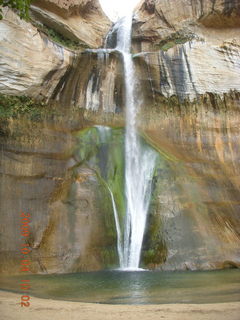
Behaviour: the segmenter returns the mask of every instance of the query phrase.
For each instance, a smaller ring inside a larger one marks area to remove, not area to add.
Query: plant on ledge
[[[31,1],[32,0],[0,0],[0,20],[3,18],[2,13],[2,7],[8,7],[16,11],[19,15],[21,19],[26,19],[26,21],[29,17],[29,9]]]

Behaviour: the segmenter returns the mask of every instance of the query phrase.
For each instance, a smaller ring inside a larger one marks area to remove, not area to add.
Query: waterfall
[[[119,264],[120,266],[123,264],[122,235],[117,208],[115,201],[114,196],[110,187],[105,181],[104,183],[105,187],[108,189],[111,199],[114,216],[115,224],[117,235],[117,248],[119,260]],[[99,136],[101,145],[102,144],[107,143],[111,138],[111,128],[106,126],[95,125],[94,127],[97,129]]]
[[[125,128],[125,186],[126,212],[124,222],[124,230],[121,231],[118,214],[113,194],[110,188],[108,187],[111,197],[113,208],[118,241],[117,239],[117,246],[119,258],[120,269],[125,270],[137,270],[139,267],[142,245],[146,222],[151,195],[151,186],[156,157],[156,152],[146,146],[142,145],[137,129],[137,115],[140,104],[135,95],[136,80],[134,66],[131,53],[132,12],[120,19],[115,25],[106,40],[106,44],[111,42],[113,34],[117,32],[117,43],[115,49],[107,49],[87,50],[91,52],[97,52],[99,59],[104,55],[116,50],[121,53],[123,59],[124,69],[125,91],[126,127]],[[102,129],[98,128],[103,135]]]
[[[106,126],[97,125],[93,126],[96,128],[99,134],[100,142],[102,143],[106,143],[108,139],[109,137],[110,139],[111,133],[111,128]]]
[[[152,178],[155,162],[155,152],[141,145],[140,137],[137,132],[137,122],[138,100],[134,97],[136,81],[132,57],[130,52],[131,46],[132,14],[129,14],[120,20],[117,33],[117,48],[122,54],[124,66],[124,70],[125,88],[126,92],[125,97],[126,117],[125,140],[125,185],[126,207],[126,211],[124,227],[123,254],[122,264],[120,266],[121,269],[138,269],[139,265],[142,245],[148,209],[150,201]]]
[[[107,187],[108,189],[111,197],[114,214],[115,223],[116,227],[117,235],[117,247],[119,259],[119,263],[121,267],[123,264],[123,259],[122,242],[122,235],[119,220],[117,209],[113,194],[108,185]]]

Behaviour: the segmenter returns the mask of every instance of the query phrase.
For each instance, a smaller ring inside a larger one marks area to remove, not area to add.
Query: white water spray
[[[118,29],[117,40],[117,49],[122,53],[124,65],[124,72],[126,96],[125,102],[126,110],[125,150],[125,185],[126,207],[126,211],[124,227],[124,235],[123,246],[121,255],[122,259],[121,269],[138,269],[139,265],[142,245],[148,209],[150,201],[152,178],[155,162],[155,152],[141,145],[140,139],[137,130],[137,122],[138,102],[134,95],[135,91],[136,81],[134,67],[131,54],[130,55],[131,45],[132,14],[130,14],[121,19]]]
[[[107,187],[108,189],[111,197],[114,214],[115,223],[116,227],[117,235],[117,247],[119,259],[119,263],[121,267],[123,264],[123,259],[122,242],[122,235],[119,220],[117,209],[113,194],[108,185]]]
[[[142,146],[137,130],[137,115],[140,104],[135,95],[136,80],[134,66],[131,53],[132,12],[121,19],[116,23],[110,37],[112,33],[117,31],[117,45],[115,49],[120,52],[123,58],[124,69],[125,91],[126,124],[125,131],[125,185],[126,211],[124,223],[124,230],[121,230],[118,214],[113,194],[110,188],[108,187],[111,197],[113,207],[117,236],[117,245],[120,267],[123,270],[139,270],[140,257],[147,216],[151,195],[152,178],[156,159],[156,152],[146,146]],[[99,49],[95,51],[99,54],[107,54],[115,50],[113,49]],[[105,139],[105,130],[99,128],[101,139]]]

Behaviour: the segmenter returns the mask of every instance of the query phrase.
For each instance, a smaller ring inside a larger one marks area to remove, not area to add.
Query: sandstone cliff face
[[[45,35],[40,34],[36,28],[29,23],[22,20],[14,13],[8,9],[4,9],[4,20],[0,21],[0,59],[1,63],[0,74],[0,90],[2,94],[17,95],[27,95],[35,97],[49,97],[60,80],[58,79],[63,76],[72,60],[73,54],[70,50],[65,49],[49,40]]]
[[[240,186],[239,173],[240,167],[238,151],[239,131],[239,89],[240,77],[239,52],[240,48],[239,37],[240,5],[238,1],[146,1],[141,2],[135,15],[133,48],[136,53],[135,58],[138,76],[144,91],[145,102],[141,117],[143,130],[157,148],[162,151],[162,165],[156,190],[156,196],[153,208],[153,222],[159,217],[161,228],[158,259],[164,261],[161,268],[166,269],[200,269],[239,265],[239,212]],[[150,225],[146,237],[144,257],[150,263],[149,254],[154,246],[150,236],[152,229]],[[153,267],[157,265],[156,255],[152,259]]]
[[[93,48],[97,48],[102,46],[103,40],[111,26],[111,22],[103,12],[99,3],[97,0],[76,0],[68,1],[46,0],[32,2],[31,10],[35,19],[54,29],[64,36],[73,40],[79,40],[88,47]]]
[[[0,89],[1,93],[13,95],[26,95],[41,98],[50,98],[53,94],[56,87],[62,77],[69,73],[69,68],[74,65],[76,66],[75,59],[78,54],[52,41],[43,33],[37,28],[31,24],[22,20],[14,13],[9,9],[4,8],[4,18],[0,23],[0,31],[1,35],[0,40],[1,45],[0,50],[1,67],[0,72]],[[84,47],[98,47],[102,45],[105,36],[110,26],[110,22],[103,13],[97,1],[74,1],[70,2],[58,1],[37,1],[36,6],[32,6],[32,11],[35,12],[34,19],[51,27],[70,39],[79,41]]]
[[[60,80],[58,85],[50,98],[55,101],[57,101],[63,106],[67,105],[85,109],[86,112],[98,113],[98,117],[95,117],[95,121],[99,122],[110,113],[115,113],[117,117],[123,110],[123,103],[124,83],[122,71],[121,55],[117,51],[109,53],[102,51],[98,52],[94,51],[85,51],[76,57],[73,65],[69,67],[68,72]]]
[[[154,146],[160,150],[161,165],[158,172],[152,209],[152,221],[159,219],[159,261],[162,260],[161,268],[173,270],[180,269],[205,269],[229,267],[236,267],[240,264],[238,248],[240,244],[239,226],[240,180],[239,139],[240,135],[239,124],[239,94],[231,93],[221,98],[213,93],[203,96],[193,103],[186,102],[181,105],[174,99],[168,102],[163,99],[161,111],[153,107],[151,117],[147,117],[147,110],[143,115],[142,125],[143,130]],[[148,254],[157,242],[150,237],[153,227],[149,226],[146,237],[144,256],[147,262]],[[152,267],[156,267],[158,263],[153,256]]]
[[[141,2],[135,15],[136,23],[138,27],[134,36],[139,38],[146,39],[153,41],[157,38],[163,38],[175,31],[184,28],[191,30],[197,25],[207,27],[220,29],[223,28],[235,28],[240,26],[239,18],[240,16],[240,6],[239,1],[231,0],[227,0],[223,1],[219,0],[214,1],[206,0],[198,0],[194,1],[182,0],[145,0]]]
[[[211,92],[220,94],[229,92],[229,90],[239,90],[239,52],[240,48],[239,35],[240,7],[239,2],[233,1],[188,1],[181,0],[177,1],[144,1],[139,7],[135,15],[134,30],[133,36],[135,52],[143,53],[137,57],[141,65],[145,64],[146,81],[151,80],[152,90],[157,94],[162,94],[166,96],[176,95],[181,99],[187,97],[193,98],[206,92]]]
[[[203,13],[196,11],[191,4],[179,1],[175,8],[175,2],[170,2],[171,11],[165,2],[152,2],[153,9],[149,10],[150,2],[143,3],[135,15],[133,35],[133,50],[137,76],[145,91],[145,95],[151,99],[155,96],[163,95],[167,97],[176,96],[182,101],[186,98],[192,100],[203,94],[210,92],[222,95],[232,90],[240,90],[239,72],[240,74],[239,56],[240,52],[239,29],[237,21],[232,27],[219,28],[218,25],[209,27],[203,26],[201,18],[217,12],[219,21],[226,26],[225,17],[234,17],[239,15],[238,5],[233,3],[233,8],[227,11],[217,1],[213,10],[209,2],[205,0]],[[86,51],[81,57],[77,58],[77,69],[82,70],[82,66],[88,65],[92,71],[82,73],[70,71],[71,77],[64,77],[64,84],[59,92],[59,99],[67,103],[71,103],[94,111],[101,110],[113,112],[121,109],[123,86],[118,84],[123,82],[121,72],[121,58],[118,52],[94,52]],[[169,24],[162,27],[162,23],[168,18]],[[83,88],[87,88],[86,93],[79,94]],[[74,90],[68,89],[74,82]],[[163,18],[157,11],[164,13]],[[169,13],[169,17],[165,17]]]
[[[148,224],[143,246],[142,262],[145,267],[173,270],[236,267],[240,265],[239,254],[240,161],[239,154],[240,128],[239,124],[240,88],[239,1],[150,1],[146,0],[139,7],[134,20],[133,40],[134,61],[139,82],[137,98],[143,101],[139,115],[139,127],[146,141],[160,153],[154,180],[153,192]],[[22,210],[30,210],[33,216],[31,226],[32,272],[70,272],[101,269],[107,266],[117,266],[116,242],[110,198],[101,182],[96,167],[107,176],[106,171],[111,177],[112,186],[119,184],[118,173],[123,166],[114,157],[120,158],[121,150],[115,150],[115,141],[105,143],[95,134],[91,141],[91,125],[124,126],[124,86],[121,57],[117,51],[110,52],[89,50],[76,54],[54,44],[37,33],[37,42],[36,70],[30,59],[23,60],[23,65],[19,63],[20,51],[16,55],[15,36],[19,32],[22,43],[28,43],[23,49],[28,58],[32,53],[31,44],[38,30],[12,16],[2,23],[8,34],[9,43],[1,32],[5,49],[1,47],[2,59],[9,62],[0,68],[1,92],[9,94],[28,94],[35,97],[41,95],[59,104],[59,111],[64,119],[63,123],[57,119],[36,124],[23,119],[3,121],[8,134],[1,135],[2,150],[1,157],[1,212],[6,213],[4,225],[9,224],[12,233],[16,233],[18,226],[12,217]],[[4,261],[2,272],[18,272],[18,257],[19,237],[7,234],[2,228],[2,256]],[[55,14],[66,21],[79,13],[78,1],[68,2],[54,1],[39,1],[35,12],[45,11],[49,17]],[[116,187],[114,193],[118,206],[123,207],[121,196],[123,190]],[[122,141],[124,132],[118,132],[118,140]],[[95,48],[96,40],[89,45]],[[81,34],[78,39],[86,42]]]
[[[2,147],[1,158],[1,213],[3,213],[1,235],[1,273],[19,273],[20,258],[19,212],[28,210],[31,214],[31,235],[29,241],[31,252],[31,269],[32,273],[71,272],[97,270],[118,265],[116,250],[116,234],[113,217],[113,210],[110,196],[101,180],[112,178],[108,182],[113,191],[119,212],[124,211],[124,205],[120,199],[124,192],[118,177],[123,177],[123,146],[118,146],[115,139],[105,140],[106,133],[91,135],[90,126],[96,123],[114,125],[124,125],[121,116],[117,117],[113,113],[95,112],[75,110],[61,111],[61,118],[37,123],[22,118],[0,123],[5,130],[0,139]],[[140,117],[140,128],[145,138],[159,153],[159,157],[154,178],[152,200],[142,253],[142,266],[172,270],[185,270],[212,269],[239,266],[239,207],[240,177],[239,148],[240,135],[239,118],[239,93],[225,94],[223,98],[213,94],[206,94],[193,103],[189,101],[181,103],[173,97],[169,99],[163,98],[143,107]],[[120,131],[117,138],[123,141],[125,133]]]
[[[157,95],[163,95],[167,97],[175,95],[180,99],[189,98],[192,100],[200,95],[210,92],[220,94],[227,93],[231,90],[240,90],[239,76],[240,72],[239,58],[240,46],[232,39],[228,41],[225,41],[219,46],[207,41],[193,41],[180,45],[176,45],[166,51],[146,52],[136,55],[135,59],[138,66],[138,70],[141,81],[148,86],[148,94]]]
[[[79,141],[76,134],[72,134],[71,131],[81,129],[80,118],[75,115],[75,120],[61,116],[55,123],[47,121],[43,123],[32,122],[26,119],[15,120],[7,126],[1,123],[1,128],[7,130],[6,134],[0,137],[2,149],[0,160],[0,173],[1,177],[0,184],[1,196],[0,211],[4,221],[1,225],[1,273],[19,273],[22,256],[20,250],[22,242],[21,231],[21,212],[28,212],[30,216],[30,234],[27,240],[31,253],[27,256],[31,261],[31,273],[52,273],[75,272],[85,270],[99,270],[104,266],[113,264],[117,260],[115,243],[117,235],[112,231],[114,223],[111,200],[109,193],[99,180],[96,172],[82,163],[77,154]]]

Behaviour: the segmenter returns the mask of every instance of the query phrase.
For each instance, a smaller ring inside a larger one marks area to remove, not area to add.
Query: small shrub
[[[55,42],[68,48],[74,50],[84,49],[89,48],[86,44],[79,41],[75,41],[68,38],[64,36],[55,30],[45,25],[32,20],[32,24],[41,32],[48,36],[49,38]]]
[[[9,118],[11,117],[16,118],[20,115],[28,115],[33,120],[39,120],[46,106],[45,102],[40,101],[36,101],[36,100],[30,97],[24,96],[12,96],[0,94],[0,118]]]

